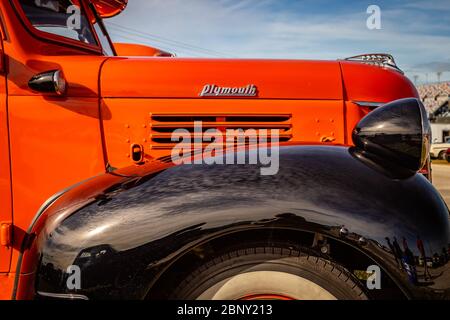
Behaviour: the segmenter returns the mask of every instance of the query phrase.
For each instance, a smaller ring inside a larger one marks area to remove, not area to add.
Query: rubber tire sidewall
[[[298,251],[280,248],[268,247],[253,247],[244,249],[232,251],[209,261],[197,269],[186,278],[174,292],[173,298],[180,299],[194,300],[207,290],[216,284],[222,281],[247,272],[268,271],[284,272],[304,278],[318,285],[330,293],[339,300],[366,300],[367,296],[357,279],[343,267],[326,259],[313,255],[308,255],[300,254]]]

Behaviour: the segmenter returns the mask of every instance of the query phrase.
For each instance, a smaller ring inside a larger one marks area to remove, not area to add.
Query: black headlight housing
[[[407,98],[394,101],[374,110],[361,120],[354,129],[352,136],[355,146],[352,150],[353,154],[364,162],[375,166],[387,173],[391,176],[399,178],[405,178],[414,174],[418,171],[423,168],[429,156],[430,143],[431,139],[431,128],[427,116],[426,111],[421,101],[415,98]]]

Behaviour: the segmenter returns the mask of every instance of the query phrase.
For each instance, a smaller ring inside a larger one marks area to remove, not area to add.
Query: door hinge
[[[1,246],[10,247],[12,244],[12,232],[13,228],[12,223],[8,222],[4,222],[0,223],[0,244]]]

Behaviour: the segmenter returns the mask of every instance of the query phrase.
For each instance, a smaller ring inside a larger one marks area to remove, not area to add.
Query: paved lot
[[[446,202],[449,207],[450,207],[450,165],[437,164],[433,164],[433,183],[442,195]]]

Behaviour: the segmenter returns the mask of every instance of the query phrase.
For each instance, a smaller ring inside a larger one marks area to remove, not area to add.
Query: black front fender
[[[295,229],[317,233],[345,242],[372,257],[402,288],[410,298],[450,297],[449,229],[448,210],[440,195],[422,175],[416,174],[407,179],[393,179],[359,161],[348,148],[332,146],[292,146],[280,148],[280,171],[274,176],[262,176],[257,165],[185,165],[173,167],[144,178],[132,188],[112,189],[81,209],[62,219],[55,226],[44,228],[38,237],[38,248],[41,258],[37,281],[37,291],[47,293],[76,293],[91,298],[143,298],[160,271],[198,244],[233,232],[255,229]],[[420,255],[417,245],[419,238],[424,242],[426,254],[433,262],[430,281],[420,280],[411,282],[407,275],[397,267],[395,261],[399,259],[414,267],[417,274],[423,272],[418,262]],[[80,266],[82,275],[81,290],[70,291],[66,286],[67,268],[72,265]]]

